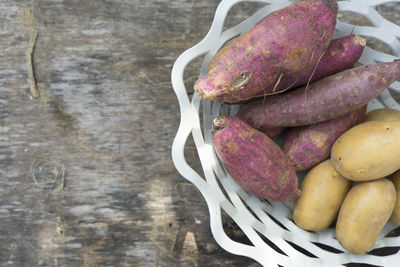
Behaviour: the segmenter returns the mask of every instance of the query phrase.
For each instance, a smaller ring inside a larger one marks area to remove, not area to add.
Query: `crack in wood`
[[[25,35],[29,36],[28,47],[25,52],[26,61],[27,67],[28,77],[27,81],[29,85],[30,95],[35,98],[39,98],[40,96],[36,80],[34,68],[34,51],[36,43],[38,36],[38,31],[35,27],[36,22],[36,18],[33,12],[33,5],[31,8],[27,7],[22,7],[19,12],[18,17],[18,21]]]
[[[39,98],[40,96],[37,86],[34,70],[33,57],[34,49],[38,35],[38,31],[35,29],[31,29],[29,33],[29,39],[28,48],[26,51],[27,68],[28,72],[28,77],[27,81],[29,85],[30,89],[30,94],[35,98]]]

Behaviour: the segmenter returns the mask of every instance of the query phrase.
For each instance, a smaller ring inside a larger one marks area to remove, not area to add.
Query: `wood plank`
[[[178,55],[202,39],[210,27],[217,1],[201,0],[150,1],[102,0],[59,0],[21,1],[1,0],[0,6],[0,266],[260,266],[253,260],[227,253],[216,244],[210,232],[208,210],[205,202],[197,190],[177,173],[172,163],[170,148],[178,126],[180,110],[170,82],[171,68]],[[226,24],[233,26],[261,6],[253,3],[243,3],[233,9]],[[189,89],[197,77],[201,63],[201,58],[189,64],[185,77]],[[224,218],[224,226],[229,236],[241,242],[248,242],[231,220]],[[186,153],[188,162],[197,170],[201,170],[192,141],[188,141]],[[396,4],[385,9],[384,13],[399,22]]]
[[[22,1],[5,0],[0,2],[0,151],[0,265],[15,266],[190,266],[258,265],[251,260],[226,253],[216,244],[210,232],[207,206],[198,191],[177,173],[172,163],[170,149],[179,123],[179,108],[170,83],[171,67],[178,55],[204,37],[210,25],[217,3],[213,1],[132,1],[114,0],[60,1],[56,0]],[[201,60],[189,66],[188,83],[194,83]],[[199,168],[195,158],[194,146],[190,143],[188,158]],[[38,98],[32,96],[31,86],[37,86]],[[27,74],[32,59],[32,76]],[[31,39],[37,31],[37,40]]]

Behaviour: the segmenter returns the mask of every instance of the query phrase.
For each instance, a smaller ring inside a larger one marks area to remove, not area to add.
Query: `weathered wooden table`
[[[218,246],[211,235],[207,208],[204,200],[195,188],[178,174],[173,165],[170,154],[171,145],[179,123],[179,109],[170,82],[171,67],[178,55],[204,37],[210,26],[218,1],[106,0],[1,0],[0,8],[0,266],[260,266],[252,260],[227,253]],[[233,25],[255,11],[260,5],[246,3],[233,10],[227,25]],[[186,80],[189,87],[196,81],[201,60],[190,64]],[[246,240],[233,223],[226,219],[225,228],[229,235],[236,240]],[[189,143],[186,157],[200,170],[193,143]],[[386,8],[387,13],[398,19],[398,9]]]

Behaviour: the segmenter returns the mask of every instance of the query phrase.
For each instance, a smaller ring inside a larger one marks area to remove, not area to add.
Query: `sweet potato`
[[[333,40],[330,44],[326,52],[321,59],[317,66],[310,69],[294,79],[298,80],[297,81],[294,86],[299,86],[307,84],[309,82],[313,82],[340,72],[350,68],[359,60],[366,44],[366,40],[358,35],[352,35]],[[277,87],[283,90],[289,86],[290,86],[290,81],[286,81],[286,84],[279,84]]]
[[[287,130],[283,144],[283,150],[294,165],[297,171],[302,171],[307,170],[326,159],[330,156],[330,152],[333,145],[337,138],[344,132],[362,121],[366,110],[366,106],[363,107],[347,114],[341,117],[318,123],[306,126],[294,127]]]
[[[223,165],[234,179],[247,191],[259,197],[276,201],[289,201],[294,199],[299,195],[298,182],[297,176],[295,170],[281,149],[268,137],[264,134],[254,129],[236,117],[226,117],[222,116],[214,120],[213,131],[213,143],[217,155]]]
[[[382,63],[367,65],[349,69],[317,81],[307,86],[279,95],[271,96],[242,105],[237,116],[253,127],[260,130],[269,128],[307,125],[335,118],[350,112],[363,106],[376,97],[397,79],[400,77],[400,61],[393,61],[395,62]]]
[[[345,37],[333,40],[330,44],[326,52],[316,67],[314,66],[302,74],[296,77],[292,77],[282,78],[276,88],[276,91],[282,91],[288,88],[294,87],[306,84],[337,73],[353,66],[359,59],[364,49],[366,42],[363,38],[357,35],[351,35]],[[275,128],[259,129],[264,133],[273,138],[280,134],[286,127],[279,127]],[[271,87],[267,92],[274,90]],[[293,83],[293,78],[296,81]]]
[[[310,82],[313,82],[345,70],[351,68],[360,58],[366,44],[366,40],[358,35],[351,35],[345,37],[333,40],[330,44],[325,53],[317,64],[317,66],[313,66],[303,73],[297,76],[289,77],[282,77],[277,85],[276,84],[275,92],[281,92],[293,88],[304,85]],[[272,86],[264,90],[266,92],[270,92],[274,90],[274,86]]]
[[[207,75],[199,79],[194,86],[195,91],[204,99],[230,103],[239,103],[254,97],[258,97],[268,93],[265,89],[270,88],[272,92],[282,78],[298,75],[316,65],[328,47],[336,24],[337,4],[335,0],[303,0],[270,14],[251,29],[224,47],[214,56]]]

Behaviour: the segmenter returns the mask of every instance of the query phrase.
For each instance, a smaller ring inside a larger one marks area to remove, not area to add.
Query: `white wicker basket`
[[[220,114],[234,114],[239,106],[232,106],[201,100],[195,93],[190,100],[183,79],[186,66],[197,57],[205,56],[199,77],[206,75],[208,65],[213,56],[225,42],[247,31],[268,14],[293,2],[285,0],[252,0],[246,2],[259,2],[268,4],[239,24],[223,32],[223,24],[230,8],[243,0],[222,0],[217,9],[211,28],[203,40],[180,55],[173,68],[171,77],[174,90],[179,101],[181,113],[181,122],[172,147],[172,155],[175,166],[181,175],[197,187],[205,199],[209,208],[211,231],[217,243],[228,252],[249,257],[266,266],[299,266],[336,266],[349,263],[365,263],[381,266],[400,266],[400,252],[394,248],[391,255],[379,256],[375,254],[355,255],[345,252],[335,238],[335,232],[332,228],[318,233],[305,231],[296,226],[291,218],[291,203],[268,202],[247,193],[230,177],[219,163],[213,149],[211,133],[212,121]],[[339,12],[353,12],[363,16],[371,22],[373,27],[351,25],[338,20],[334,38],[356,33],[362,36],[373,37],[387,44],[392,50],[393,56],[366,47],[359,63],[364,64],[392,61],[400,56],[400,27],[383,18],[376,10],[376,6],[389,2],[400,2],[386,0],[349,0],[339,2]],[[224,231],[222,224],[221,209],[234,220],[253,245],[242,244],[231,240]],[[184,147],[190,134],[192,134],[204,174],[197,173],[185,160]],[[388,233],[397,227],[389,222],[382,232],[373,249],[388,247],[400,247],[400,237],[386,237]],[[400,108],[388,89],[368,105],[368,110],[383,107]],[[395,82],[390,86],[391,91],[400,93],[400,82]],[[314,257],[305,254],[296,249],[296,245],[314,255]],[[265,242],[265,237],[271,242],[275,245],[271,246]],[[200,105],[202,105],[202,114],[200,114]],[[283,253],[277,252],[276,247]]]

